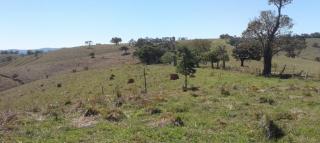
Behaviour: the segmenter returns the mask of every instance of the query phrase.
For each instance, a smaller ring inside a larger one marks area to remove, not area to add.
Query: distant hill
[[[316,57],[320,57],[320,38],[309,38],[311,39],[307,39],[308,47],[304,50],[302,52],[300,56],[300,57],[308,60],[312,60],[314,61]],[[318,43],[319,46],[317,47],[313,46],[316,44],[314,43]]]
[[[111,45],[96,45],[89,49],[89,48],[83,46],[79,47],[57,49],[53,48],[48,48],[38,49],[46,52],[37,56],[32,55],[28,56],[19,56],[15,55],[13,59],[9,62],[0,62],[0,74],[10,77],[17,75],[17,78],[25,83],[27,83],[44,78],[66,73],[77,72],[89,69],[104,68],[110,67],[124,63],[134,62],[131,56],[121,56],[121,52],[118,48]],[[0,82],[0,91],[2,91],[17,86],[16,82],[13,84],[6,82]],[[91,53],[95,53],[95,58],[92,58],[88,55]],[[3,77],[0,76],[0,81],[4,81]],[[0,58],[6,58],[7,56],[2,55]]]

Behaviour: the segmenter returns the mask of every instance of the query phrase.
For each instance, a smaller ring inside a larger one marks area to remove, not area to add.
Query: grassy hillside
[[[18,79],[19,79],[26,83],[48,77],[57,75],[63,73],[68,73],[74,71],[81,71],[89,69],[103,68],[125,63],[132,62],[131,56],[121,56],[121,53],[118,48],[111,45],[96,45],[89,49],[86,47],[78,47],[63,49],[45,54],[43,54],[37,57],[31,56],[20,57],[0,67],[0,74],[6,75],[10,77],[16,74]],[[0,91],[16,86],[16,84],[12,84],[8,83],[0,82]],[[95,54],[95,58],[92,58],[88,55],[93,52]],[[4,84],[8,84],[5,87]]]
[[[194,91],[182,92],[181,87],[184,79],[173,81],[169,80],[169,74],[176,72],[172,66],[148,66],[147,77],[149,94],[140,94],[143,88],[142,65],[127,65],[108,69],[102,69],[79,72],[73,74],[69,73],[38,81],[2,92],[0,96],[1,123],[0,130],[0,141],[7,142],[151,142],[267,142],[260,126],[260,118],[264,114],[268,115],[286,133],[278,142],[302,142],[315,143],[319,141],[320,123],[320,83],[316,82],[293,79],[289,80],[267,79],[247,74],[208,69],[199,69],[195,77],[190,80],[190,84],[194,87]],[[134,83],[128,85],[128,79],[134,79]],[[110,80],[111,74],[115,75],[114,80]],[[84,116],[88,113],[93,116]]]
[[[313,38],[311,39],[307,39],[308,46],[306,50],[305,48],[304,52],[303,50],[300,56],[301,57],[305,59],[311,60],[315,60],[316,57],[320,57],[320,47],[313,47],[314,43],[318,43],[320,46],[320,39],[318,38]]]
[[[318,39],[309,39],[307,40],[308,44],[308,47],[302,51],[301,55],[299,57],[295,58],[289,58],[285,56],[284,55],[284,54],[275,55],[273,58],[273,66],[272,68],[273,72],[277,73],[281,72],[281,71],[286,64],[286,68],[285,73],[291,74],[303,72],[304,74],[308,74],[310,76],[315,79],[320,79],[320,62],[318,62],[314,60],[317,55],[319,55],[320,57],[320,47],[318,52],[318,49],[311,46],[316,41],[318,41]],[[238,61],[231,56],[233,47],[231,46],[227,46],[227,49],[230,57],[230,61],[227,64],[228,67],[232,69],[237,71],[241,71],[247,73],[257,74],[259,72],[261,73],[263,69],[263,61],[245,61],[245,67],[241,67],[240,65],[240,61]],[[213,40],[213,42],[222,43],[226,41],[220,40]]]

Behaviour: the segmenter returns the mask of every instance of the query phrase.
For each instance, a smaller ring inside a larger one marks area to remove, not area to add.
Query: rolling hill
[[[249,61],[245,63],[246,67],[241,67],[239,62],[232,58],[227,64],[229,70],[212,69],[205,65],[198,69],[194,77],[189,79],[189,84],[192,90],[184,93],[181,89],[184,79],[170,80],[170,74],[176,73],[175,67],[167,65],[151,65],[146,67],[148,93],[143,93],[144,86],[143,71],[144,65],[140,64],[131,56],[121,56],[119,49],[109,45],[97,45],[90,49],[86,47],[79,47],[63,49],[38,56],[19,57],[11,62],[1,65],[0,72],[5,78],[0,76],[0,86],[3,90],[0,94],[0,142],[147,142],[151,141],[158,142],[268,142],[261,128],[261,120],[268,117],[285,134],[277,142],[304,142],[317,143],[320,139],[319,132],[320,126],[320,101],[320,84],[318,80],[307,80],[295,79],[283,80],[276,78],[263,78],[255,75],[262,67],[261,61]],[[303,70],[315,78],[320,78],[320,63],[312,60],[311,56],[316,56],[316,52],[309,52],[314,48],[309,46],[299,58],[293,59],[281,55],[274,57],[274,72],[280,71],[284,65],[288,66],[286,72],[298,72]],[[95,59],[89,56],[91,52],[95,52]],[[233,47],[228,47],[230,53]],[[24,84],[20,83],[16,80],[21,80]]]

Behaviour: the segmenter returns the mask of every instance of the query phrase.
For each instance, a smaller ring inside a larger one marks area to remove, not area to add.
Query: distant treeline
[[[36,55],[44,53],[43,51],[39,50],[28,50],[25,52],[17,50],[2,50],[1,49],[0,54],[7,55]]]
[[[320,32],[316,32],[314,33],[308,34],[304,34],[298,35],[296,36],[300,36],[304,38],[320,38]]]

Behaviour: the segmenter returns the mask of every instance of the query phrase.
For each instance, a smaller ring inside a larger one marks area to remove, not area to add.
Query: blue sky
[[[136,39],[140,37],[157,37],[170,36],[196,38],[214,38],[224,33],[228,33],[232,35],[239,35],[246,27],[248,22],[258,15],[261,10],[273,9],[273,7],[269,6],[267,0],[0,0],[0,49],[31,49],[47,47],[67,47],[81,45],[87,40],[91,40],[97,43],[109,43],[111,37],[117,36],[122,37],[125,42],[132,38]],[[320,24],[319,13],[320,0],[294,0],[293,4],[289,5],[284,12],[293,18],[295,25],[292,30],[296,33],[308,33],[320,31]]]

